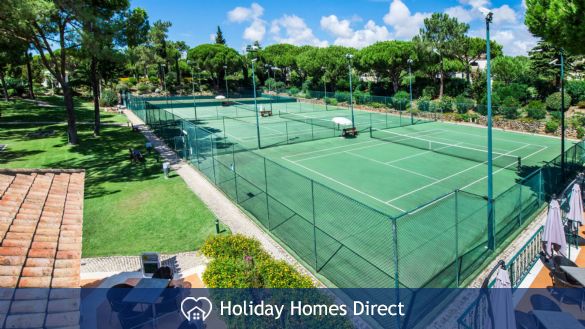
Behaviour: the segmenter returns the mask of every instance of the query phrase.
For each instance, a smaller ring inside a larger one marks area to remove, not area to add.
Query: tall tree
[[[135,8],[126,13],[125,25],[123,30],[123,34],[125,38],[125,43],[128,48],[127,52],[132,74],[136,77],[137,72],[136,69],[137,67],[136,62],[138,58],[136,51],[136,47],[145,44],[148,40],[148,34],[150,27],[147,14],[145,10],[141,8]]]
[[[217,31],[215,37],[215,43],[218,44],[225,45],[226,43],[226,41],[223,35],[223,33],[220,27],[221,26],[217,26]]]
[[[525,22],[530,32],[557,47],[565,49],[574,54],[580,55],[585,54],[585,1],[581,0],[526,0],[526,11]]]
[[[378,77],[388,77],[392,85],[394,94],[397,92],[400,86],[400,82],[408,67],[408,59],[415,59],[414,47],[412,42],[404,41],[383,41],[364,48],[359,51],[358,56],[359,65],[364,69],[370,69]]]
[[[156,54],[160,60],[158,64],[159,79],[161,83],[161,87],[165,87],[165,74],[168,70],[169,63],[169,59],[167,51],[167,45],[168,29],[172,26],[172,22],[157,20],[153,25],[149,31],[149,41],[150,45],[155,49]]]
[[[430,51],[436,53],[439,58],[440,88],[439,93],[439,97],[443,97],[445,80],[445,60],[455,58],[454,54],[457,43],[461,41],[469,29],[469,25],[460,22],[455,18],[443,13],[434,13],[431,17],[424,19],[424,26],[420,30],[419,35],[414,38],[415,42],[423,44]]]
[[[5,76],[7,67],[11,64],[20,64],[22,57],[23,53],[28,49],[27,44],[21,40],[15,38],[5,34],[0,34],[0,84],[2,88],[4,100],[8,101],[9,99],[8,89]]]
[[[492,71],[494,80],[503,82],[507,84],[514,83],[527,83],[532,72],[530,65],[530,61],[527,57],[521,56],[514,57],[508,56],[501,56],[496,58],[492,62]]]
[[[486,55],[486,40],[481,38],[464,36],[463,39],[456,41],[453,56],[465,67],[466,79],[469,86],[471,83],[471,67],[473,63],[479,60]],[[502,55],[502,46],[494,41],[490,41],[491,57],[495,58]]]
[[[0,4],[0,33],[13,36],[33,46],[40,56],[44,66],[60,85],[63,93],[68,125],[68,139],[70,144],[78,144],[79,140],[76,127],[76,119],[74,110],[73,91],[69,83],[67,69],[69,57],[69,49],[75,47],[76,35],[80,11],[85,10],[90,6],[83,5],[84,1],[72,2],[67,1],[27,0],[2,0]]]
[[[192,65],[200,70],[206,71],[212,78],[215,83],[215,88],[219,89],[220,85],[225,73],[224,67],[227,63],[227,73],[232,74],[240,71],[242,64],[242,58],[235,50],[224,45],[214,44],[203,44],[189,50],[188,55],[191,65]]]

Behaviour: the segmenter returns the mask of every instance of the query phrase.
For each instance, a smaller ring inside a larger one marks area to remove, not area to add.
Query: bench
[[[353,137],[351,138],[357,137],[358,133],[357,129],[354,127],[350,127],[352,128],[344,128],[342,133],[342,137]]]
[[[260,112],[261,116],[263,117],[272,116],[273,114],[272,110],[263,110],[261,111]]]

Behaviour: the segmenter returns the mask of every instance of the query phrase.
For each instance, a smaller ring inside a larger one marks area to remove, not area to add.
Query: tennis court
[[[259,118],[260,148],[258,143],[255,115],[184,118],[178,115],[176,107],[171,110],[157,106],[135,106],[137,113],[184,158],[188,160],[215,184],[317,273],[321,274],[338,287],[456,287],[477,268],[489,253],[486,246],[488,240],[486,190],[486,128],[431,121],[403,113],[355,111],[355,124],[361,134],[355,139],[340,138],[342,128],[331,122],[336,117],[352,118],[347,109],[324,110],[291,102],[299,111],[273,110],[273,115]],[[534,216],[558,185],[559,139],[549,137],[494,130],[494,183],[496,239],[498,246]],[[569,145],[567,161],[573,168],[582,168],[583,150],[579,145]],[[231,111],[231,106],[220,109]]]

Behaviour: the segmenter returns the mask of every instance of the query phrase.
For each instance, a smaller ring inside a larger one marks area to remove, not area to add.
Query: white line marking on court
[[[463,190],[483,180],[487,178],[487,175],[483,177],[459,189],[462,190]],[[549,147],[544,147],[539,150],[532,153],[525,157],[522,157],[522,159],[526,159],[531,157],[543,151]],[[512,165],[512,164],[505,167],[506,168],[501,168],[495,171],[494,174],[495,174],[503,170]]]
[[[436,181],[437,179],[414,171],[389,164],[367,157],[357,154],[351,153],[351,151],[345,151],[344,153],[358,157],[377,163],[397,169],[416,175],[427,178],[431,180]]]
[[[426,154],[434,152],[432,151],[428,150],[430,151],[424,151],[420,153],[415,154],[410,156],[405,157],[395,160],[387,162],[384,163],[389,164],[390,164],[411,158],[420,156]],[[463,144],[463,142],[459,142],[461,143],[454,144],[452,145],[457,146]],[[441,150],[441,149],[450,147],[452,146],[446,146],[438,149],[436,150]]]
[[[487,161],[486,161],[473,166],[468,168],[464,170],[443,178],[434,182],[421,187],[404,194],[396,198],[386,201],[386,203],[389,203],[403,198],[419,191],[446,180],[459,175],[463,173],[483,165],[487,163]],[[504,155],[506,155],[510,153],[518,151],[528,146],[529,145],[524,145],[524,146],[508,152],[497,157],[495,158],[498,158]]]
[[[375,197],[360,190],[343,183],[338,181],[337,180],[312,169],[297,163],[297,162],[288,159],[282,158],[285,160],[292,163],[293,164],[303,168],[312,172],[316,174],[332,181],[343,186],[361,194],[373,199],[384,204],[385,204],[402,212],[406,211]]]
[[[357,148],[352,148],[348,150],[344,150],[337,152],[322,154],[316,156],[295,160],[299,162],[302,161],[310,160],[318,158],[331,156],[336,155],[350,151],[361,150],[368,148],[381,146],[389,144],[386,142],[380,142],[373,145]],[[370,141],[359,143],[347,145],[339,146],[340,147],[329,148],[324,151],[327,151],[345,147],[354,146],[367,143],[376,142],[375,140],[370,140]],[[315,151],[298,154],[296,155],[315,153],[319,152],[320,153],[325,152],[322,150],[320,151]],[[436,132],[442,132],[442,130],[429,130],[428,132],[424,132],[430,134]],[[296,156],[294,155],[290,155],[286,158]],[[418,135],[422,135],[419,132]],[[403,136],[409,136],[408,134]],[[424,135],[427,136],[429,135]]]

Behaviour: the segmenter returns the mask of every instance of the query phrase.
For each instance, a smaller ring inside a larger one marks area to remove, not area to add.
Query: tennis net
[[[434,141],[410,135],[406,135],[397,133],[388,130],[370,129],[370,135],[372,138],[429,151],[481,163],[487,163],[488,152],[484,149],[471,147],[460,145]],[[516,170],[520,168],[521,164],[521,157],[505,153],[492,152],[493,156],[493,165],[497,167],[512,170]]]
[[[334,123],[331,119],[319,118],[315,118],[307,116],[285,112],[280,112],[280,117],[284,119],[295,121],[311,125],[323,127],[331,129],[338,129],[338,125]]]
[[[253,104],[246,104],[235,101],[231,101],[230,104],[230,105],[239,109],[241,109],[253,112],[255,113],[256,112],[255,105]]]

